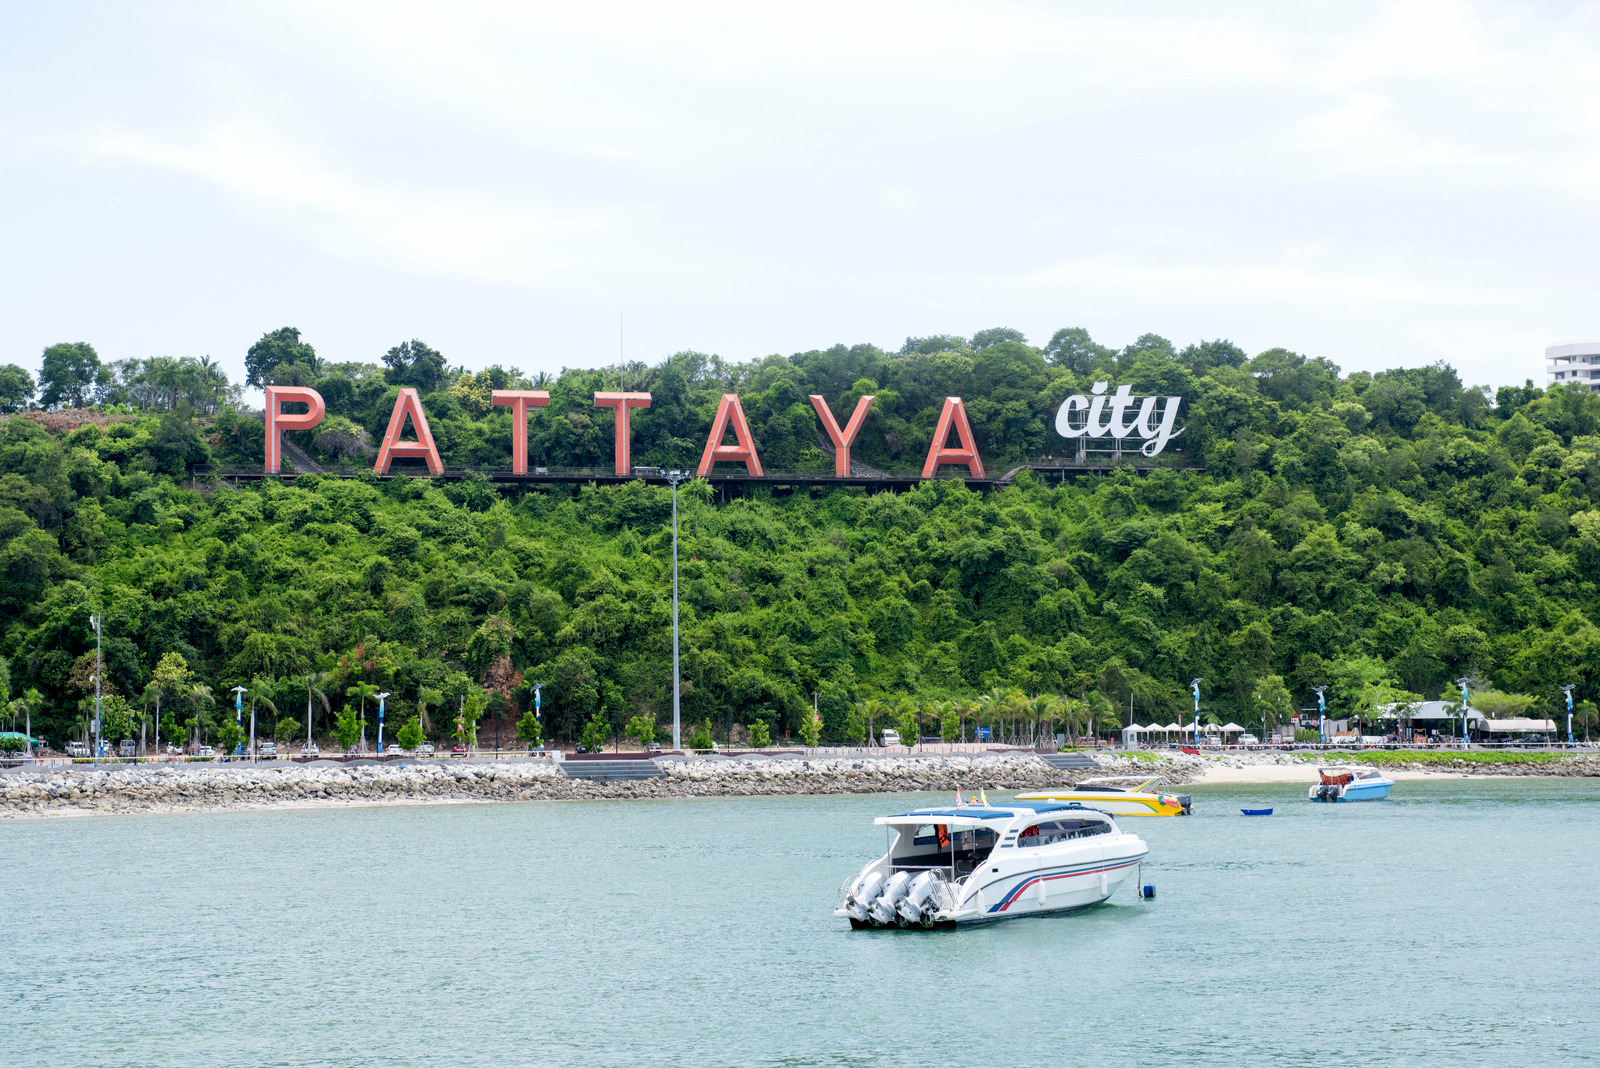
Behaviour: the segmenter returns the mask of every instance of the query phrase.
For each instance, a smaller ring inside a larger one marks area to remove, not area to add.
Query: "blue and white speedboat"
[[[835,916],[849,919],[853,928],[907,927],[948,928],[1025,916],[1070,914],[1105,902],[1125,880],[1134,877],[1149,849],[1139,836],[1121,831],[1109,814],[1074,803],[1016,802],[924,809],[874,820],[893,835],[887,851],[841,888]]]
[[[1309,788],[1309,798],[1313,801],[1333,802],[1378,800],[1386,798],[1394,783],[1372,768],[1347,767],[1319,768],[1320,781]]]

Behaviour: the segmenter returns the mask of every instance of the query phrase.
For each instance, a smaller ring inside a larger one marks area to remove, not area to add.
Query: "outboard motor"
[[[850,890],[845,908],[850,917],[860,922],[867,922],[869,909],[878,896],[884,884],[884,876],[881,872],[873,871],[859,878]]]
[[[910,872],[897,872],[888,881],[879,897],[867,910],[872,921],[879,925],[886,925],[894,921],[897,914],[897,907],[907,892],[911,879]]]
[[[937,905],[936,896],[939,878],[933,871],[925,871],[910,882],[905,898],[899,903],[897,910],[901,924],[918,923],[925,927],[931,926]]]
[[[1320,801],[1337,801],[1341,799],[1345,785],[1352,781],[1352,776],[1347,772],[1331,774],[1319,771],[1320,785],[1315,788],[1314,797]]]

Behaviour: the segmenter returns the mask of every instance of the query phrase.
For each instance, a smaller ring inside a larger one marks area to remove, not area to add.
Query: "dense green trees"
[[[918,468],[944,396],[964,396],[987,466],[998,471],[1061,446],[1052,422],[1061,398],[1101,380],[1185,397],[1181,464],[1206,466],[1042,483],[1025,472],[993,494],[933,481],[904,494],[724,495],[702,481],[681,490],[684,722],[797,736],[818,709],[824,740],[845,740],[908,717],[919,732],[967,735],[985,721],[1025,739],[1057,729],[1102,733],[1123,720],[1185,718],[1190,677],[1204,677],[1202,714],[1255,726],[1280,722],[1325,683],[1335,713],[1396,693],[1434,697],[1467,672],[1554,715],[1557,684],[1575,681],[1585,701],[1600,683],[1600,396],[1524,385],[1486,395],[1441,366],[1342,376],[1329,362],[1275,348],[1252,358],[1223,340],[1180,348],[1153,334],[1113,351],[1078,330],[1059,331],[1041,351],[1004,328],[971,338],[911,338],[899,352],[844,346],[733,365],[691,352],[624,373],[654,404],[634,414],[636,463],[686,466],[697,460],[719,394],[739,392],[767,469],[831,469],[807,395],[820,392],[841,419],[865,392],[879,398],[852,453],[868,465]],[[509,414],[486,403],[491,388],[547,387],[552,403],[528,419],[534,464],[609,467],[611,415],[593,408],[592,392],[617,385],[615,373],[571,369],[538,384],[512,369],[459,372],[422,341],[394,347],[379,364],[323,364],[294,330],[273,332],[253,351],[258,375],[309,381],[328,398],[329,422],[296,438],[317,459],[369,473],[236,488],[185,477],[192,462],[261,464],[262,423],[224,403],[213,418],[180,392],[151,397],[153,411],[50,426],[27,414],[0,421],[0,623],[16,689],[38,688],[34,727],[58,741],[81,727],[94,659],[87,614],[105,612],[105,686],[160,722],[162,738],[222,740],[234,716],[210,697],[239,684],[286,719],[309,700],[317,731],[359,737],[366,695],[387,690],[389,719],[431,736],[610,740],[635,718],[670,715],[670,499],[651,487],[505,490],[483,479],[372,478],[369,455],[401,385],[417,386],[448,464],[509,464]],[[545,721],[524,722],[534,681],[545,683]]]

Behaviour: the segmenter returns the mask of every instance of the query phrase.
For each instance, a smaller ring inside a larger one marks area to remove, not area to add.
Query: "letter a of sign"
[[[972,432],[960,397],[947,397],[927,457],[921,478],[926,479],[933,478],[942,464],[967,465],[972,477],[982,479],[985,475]],[[961,446],[958,450],[949,448],[946,444],[953,424]]]
[[[388,474],[392,461],[397,458],[420,458],[426,461],[430,474],[439,476],[444,470],[417,392],[414,388],[402,388],[397,398],[375,466],[375,472],[380,475]],[[418,440],[414,442],[401,442],[399,438],[408,414],[412,421]]]
[[[744,462],[750,474],[756,477],[765,477],[738,396],[734,394],[724,394],[721,400],[697,473],[701,478],[709,474],[715,462]],[[737,444],[725,445],[721,442],[731,424]]]
[[[302,387],[283,387],[265,386],[265,474],[276,475],[280,473],[281,431],[288,429],[310,429],[320,424],[325,414],[325,402],[316,390]],[[309,411],[303,414],[286,414],[281,412],[281,403],[303,402],[309,406]]]
[[[850,473],[850,448],[874,400],[875,395],[865,395],[860,398],[845,429],[841,431],[823,397],[816,395],[808,396],[835,448],[836,477],[847,478]]]

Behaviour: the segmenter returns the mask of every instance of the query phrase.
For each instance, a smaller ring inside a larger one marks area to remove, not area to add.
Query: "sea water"
[[[1401,782],[1387,803],[1309,804],[1303,786],[1196,787],[1193,818],[1123,819],[1152,846],[1143,874],[1157,896],[1144,902],[1127,883],[1110,904],[1073,917],[1022,919],[959,932],[855,931],[831,915],[838,887],[885,844],[871,817],[946,800],[943,795],[871,795],[568,803],[477,804],[21,820],[1,824],[0,1058],[8,1065],[1569,1065],[1594,1061],[1599,1050],[1600,782],[1517,780]],[[1241,817],[1241,807],[1270,807],[1272,817]]]

